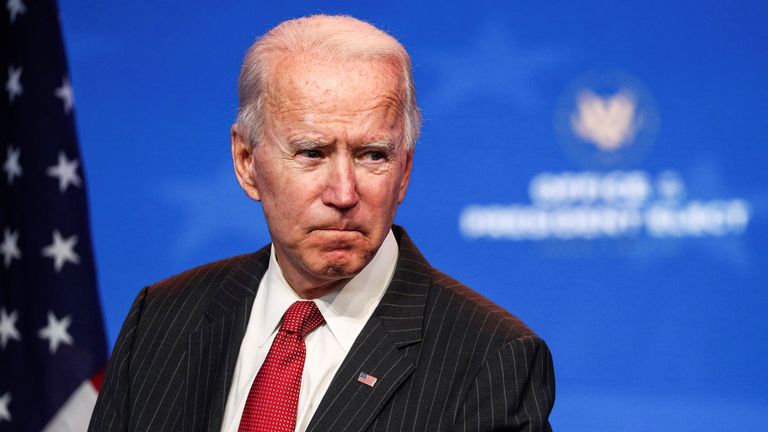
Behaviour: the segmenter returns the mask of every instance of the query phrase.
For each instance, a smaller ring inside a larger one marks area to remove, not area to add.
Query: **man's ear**
[[[260,201],[260,193],[255,179],[254,154],[254,148],[250,143],[245,128],[236,124],[231,127],[231,149],[235,173],[240,185],[247,195],[253,200]]]
[[[414,150],[406,150],[406,154],[405,171],[399,187],[398,196],[398,204],[402,203],[405,197],[407,188],[409,183],[412,166]]]

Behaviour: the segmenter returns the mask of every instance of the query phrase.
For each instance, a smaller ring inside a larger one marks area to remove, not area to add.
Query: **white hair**
[[[343,60],[385,61],[399,68],[401,87],[400,93],[403,124],[404,143],[407,150],[412,152],[418,139],[421,123],[421,116],[417,105],[410,58],[402,45],[393,37],[368,23],[349,16],[314,15],[282,22],[256,41],[248,50],[244,59],[238,83],[239,102],[236,125],[246,128],[251,145],[256,145],[262,141],[265,118],[264,105],[266,87],[272,67],[283,56],[309,52],[322,57]]]

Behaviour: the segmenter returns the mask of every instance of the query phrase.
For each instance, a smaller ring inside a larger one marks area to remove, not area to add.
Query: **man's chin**
[[[322,275],[326,277],[332,277],[341,279],[354,277],[357,274],[367,265],[367,261],[362,258],[359,254],[349,250],[335,250],[323,252],[319,267]]]

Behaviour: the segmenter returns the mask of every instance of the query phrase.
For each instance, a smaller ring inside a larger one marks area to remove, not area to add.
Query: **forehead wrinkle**
[[[381,122],[386,129],[393,129],[397,127],[402,117],[396,108],[386,101],[375,101],[369,106],[357,108],[350,107],[346,109],[338,104],[329,102],[320,107],[314,105],[312,108],[295,106],[271,111],[275,120],[285,124],[290,124],[300,127],[305,124],[307,127],[340,124],[361,124]]]

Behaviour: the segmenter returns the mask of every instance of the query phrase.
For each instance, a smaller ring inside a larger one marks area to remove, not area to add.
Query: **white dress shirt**
[[[391,230],[371,262],[358,274],[340,289],[314,300],[326,323],[305,337],[306,355],[299,398],[295,431],[305,431],[309,423],[340,365],[381,299],[392,278],[398,257],[398,245]],[[260,283],[240,350],[226,404],[222,432],[237,432],[245,404],[252,384],[267,355],[281,323],[282,316],[291,304],[301,299],[286,282],[272,247],[268,268]]]

